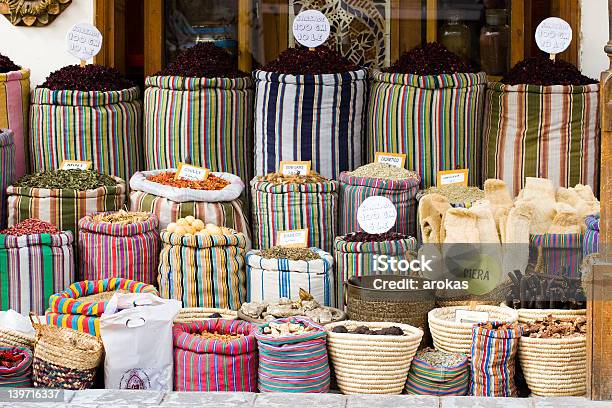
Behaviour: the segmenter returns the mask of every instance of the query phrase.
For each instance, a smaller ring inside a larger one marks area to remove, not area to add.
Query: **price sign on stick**
[[[85,65],[87,60],[98,54],[101,48],[103,37],[99,30],[93,25],[86,23],[78,23],[69,30],[66,36],[66,43],[67,51],[81,61],[81,66]]]
[[[572,30],[570,25],[565,20],[555,17],[551,17],[544,20],[536,27],[535,38],[538,48],[549,54],[551,59],[555,60],[555,55],[564,51],[568,48],[572,40]]]
[[[294,19],[292,29],[293,34],[297,42],[306,47],[313,48],[322,45],[328,38],[330,34],[330,26],[329,21],[324,14],[317,10],[306,10],[299,13]]]
[[[358,208],[357,214],[357,218],[359,225],[365,232],[373,234],[385,233],[391,229],[395,224],[397,216],[397,210],[394,204],[388,198],[381,196],[372,196],[365,199]]]

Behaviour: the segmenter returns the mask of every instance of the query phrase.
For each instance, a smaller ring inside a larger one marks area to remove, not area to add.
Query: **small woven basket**
[[[430,311],[428,315],[429,326],[435,348],[442,351],[460,353],[469,355],[472,342],[472,323],[461,323],[455,322],[455,311],[458,309],[465,309],[467,307],[457,306],[451,307],[437,308]],[[489,312],[489,321],[503,321],[512,323],[518,320],[518,313],[513,309],[496,306],[482,305],[476,305],[474,310],[478,311]]]
[[[220,314],[222,319],[229,320],[238,320],[238,312],[229,309],[213,308],[200,308],[194,307],[192,308],[182,308],[174,319],[174,323],[187,323],[195,321],[199,321],[212,319],[210,316],[215,313]]]
[[[410,366],[423,336],[423,331],[410,325],[388,322],[369,322],[346,321],[326,324],[327,334],[328,352],[335,374],[338,387],[343,394],[401,394],[405,384]],[[380,329],[395,326],[400,328],[405,332],[404,336],[368,335],[344,333],[336,333],[331,330],[340,324],[350,330],[363,325],[367,326],[372,329]]]
[[[71,329],[34,323],[36,331],[36,339],[33,362],[33,383],[35,388],[56,388],[77,390],[93,388],[96,372],[103,358],[103,347],[102,342],[99,338],[80,332]]]
[[[4,327],[0,327],[0,346],[13,347],[21,347],[33,350],[34,347],[35,337],[13,330]]]
[[[523,373],[528,386],[532,393],[537,396],[555,397],[566,396],[580,396],[586,393],[587,366],[586,343],[586,335],[562,338],[539,338],[521,337],[519,343],[518,356]]]

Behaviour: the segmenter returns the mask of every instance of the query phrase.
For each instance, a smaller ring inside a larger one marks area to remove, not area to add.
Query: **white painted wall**
[[[72,2],[51,24],[45,27],[31,27],[13,26],[4,16],[0,16],[0,53],[9,57],[18,65],[31,69],[31,83],[33,87],[42,83],[50,72],[67,65],[80,63],[66,51],[65,38],[67,31],[75,24],[81,22],[88,22],[93,23],[93,0],[78,0]]]
[[[581,0],[581,31],[580,54],[580,69],[586,75],[592,78],[599,79],[601,72],[609,68],[609,61],[607,56],[603,50],[609,39],[608,26],[608,0]]]

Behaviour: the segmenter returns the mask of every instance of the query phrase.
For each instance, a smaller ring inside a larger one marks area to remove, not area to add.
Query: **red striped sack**
[[[155,285],[157,279],[157,271],[160,246],[160,239],[158,229],[158,218],[152,213],[147,221],[124,225],[99,222],[93,222],[92,214],[82,218],[79,222],[79,236],[78,240],[79,262],[79,280],[97,280],[115,277],[128,279]]]
[[[0,73],[0,128],[6,128],[11,129],[14,134],[15,154],[15,177],[19,178],[26,174],[30,157],[27,153],[28,126],[30,87],[30,72],[27,68],[22,70],[5,73]]]
[[[237,320],[212,319],[176,324],[173,329],[174,355],[174,391],[212,391],[257,392],[257,373],[258,361],[257,342],[254,336],[257,325]],[[206,338],[198,335],[203,332],[223,334],[243,335],[240,338],[226,342]]]

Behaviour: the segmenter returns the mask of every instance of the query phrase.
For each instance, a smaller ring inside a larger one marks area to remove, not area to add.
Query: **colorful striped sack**
[[[462,362],[452,367],[434,366],[424,360],[420,359],[418,354],[412,361],[405,388],[407,394],[418,395],[449,396],[463,396],[467,395],[469,380],[469,363],[466,355]]]
[[[7,213],[6,192],[6,188],[15,181],[15,165],[16,161],[15,154],[15,148],[13,136],[13,132],[8,129],[0,129],[0,173],[3,177],[0,177],[0,229],[5,228],[8,215]]]
[[[15,353],[23,359],[18,364],[13,367],[10,367],[0,364],[0,388],[27,388],[32,387],[32,366],[33,358],[32,351],[25,348],[13,347],[0,347],[0,354],[7,352],[10,353]]]
[[[253,81],[250,77],[238,78],[191,78],[175,76],[152,76],[145,79],[144,105],[145,117],[144,136],[145,168],[149,170],[174,167],[178,167],[179,162],[190,160],[192,164],[209,168],[214,171],[225,172],[238,175],[246,185],[252,176]]]
[[[28,121],[30,97],[30,73],[29,69],[20,69],[22,70],[5,73],[0,73],[0,128],[7,128],[12,130],[14,134],[15,154],[15,177],[19,178],[26,174],[30,160],[30,155],[26,153],[28,149],[27,143],[28,137]]]
[[[483,133],[483,161],[484,179],[497,178],[505,181],[510,192],[515,196],[524,185],[526,177],[539,177],[551,179],[556,186],[567,187],[580,183],[591,185],[596,192],[598,187],[600,152],[599,85],[575,86],[562,86],[506,85],[499,83],[491,83],[488,87],[485,105],[485,119]]]
[[[280,168],[280,161],[312,161],[312,169],[326,177],[334,179],[343,171],[350,170],[360,166],[362,162],[362,148],[361,144],[367,91],[366,82],[366,70],[361,69],[340,74],[302,75],[288,75],[258,70],[253,73],[256,84],[255,107],[255,173],[261,175],[276,171]]]
[[[21,236],[15,236],[0,234],[0,300],[1,310],[7,310],[12,309],[26,315],[31,311],[41,316],[44,312],[49,298],[53,293],[61,290],[74,281],[75,271],[73,248],[73,236],[71,232],[67,231],[56,234],[37,234]]]
[[[507,329],[497,329],[500,325],[508,323],[494,321],[474,325],[472,329],[472,341],[470,353],[471,359],[471,372],[470,395],[477,396],[500,397],[517,397],[517,391],[514,380],[516,357],[519,341],[523,333],[523,325],[517,325]],[[494,329],[488,329],[482,326],[493,324]]]
[[[333,249],[333,242],[336,236],[336,224],[338,193],[338,182],[333,180],[316,183],[308,183],[276,184],[265,181],[261,181],[256,177],[251,182],[253,232],[254,248],[261,249],[266,249],[276,245],[278,231],[300,229],[308,229],[308,246],[320,248],[331,253]]]
[[[92,214],[82,218],[79,222],[78,256],[80,280],[97,280],[118,277],[151,284],[157,283],[157,271],[160,246],[157,217],[153,214],[145,221],[132,223],[126,225],[101,222],[93,222]]]
[[[545,234],[543,235],[530,235],[529,258],[529,263],[536,265],[542,265],[542,270],[544,274],[552,276],[581,277],[580,267],[583,256],[583,234]]]
[[[223,235],[195,235],[187,236],[161,231],[161,239],[163,244],[160,256],[158,282],[162,298],[181,300],[184,308],[193,307],[203,307],[226,308],[237,310],[246,299],[246,282],[244,258],[246,250],[246,239],[244,234],[235,231],[231,234]]]
[[[339,221],[339,234],[344,235],[357,231],[361,231],[357,219],[358,208],[365,199],[372,196],[383,196],[392,201],[397,211],[397,218],[395,227],[390,230],[416,237],[416,195],[419,187],[420,177],[401,180],[392,180],[369,177],[357,177],[349,175],[348,172],[343,172],[339,178],[340,185],[339,204],[340,208]]]
[[[54,294],[49,298],[49,308],[45,314],[47,325],[68,328],[95,336],[100,336],[100,317],[104,312],[106,306],[114,291],[119,291],[131,293],[150,293],[158,296],[158,290],[153,285],[122,278],[112,278],[108,279],[80,281],[72,284],[62,291]],[[97,296],[102,300],[80,300],[80,298],[103,294],[110,291],[109,296]]]
[[[159,220],[159,228],[164,229],[172,222],[190,215],[205,222],[234,229],[244,234],[250,248],[250,234],[248,221],[244,213],[242,197],[244,189],[244,184],[238,176],[227,173],[214,172],[213,174],[231,183],[221,190],[209,191],[170,187],[147,180],[147,177],[176,169],[137,172],[130,181],[130,211],[139,211],[155,213]]]
[[[117,211],[124,207],[126,187],[124,180],[115,178],[118,184],[114,186],[106,186],[84,191],[79,191],[71,189],[52,189],[32,188],[9,186],[7,190],[8,200],[8,225],[12,226],[28,218],[36,218],[53,224],[63,231],[70,231],[76,236],[78,229],[78,221],[86,215],[94,212]]]
[[[316,301],[325,306],[332,306],[334,301],[333,264],[332,254],[311,246],[310,250],[319,255],[319,259],[308,261],[296,261],[285,259],[276,259],[264,258],[259,255],[260,251],[249,251],[246,256],[247,272],[247,302],[268,301],[272,302],[277,301],[282,297],[293,299],[298,298],[300,289],[304,289],[313,296]]]
[[[257,380],[258,362],[257,341],[254,336],[257,326],[253,324],[237,320],[213,319],[175,324],[173,330],[174,358],[174,391],[220,391],[243,392],[257,392]],[[239,338],[228,341],[221,341],[199,336],[202,332],[236,335],[243,335]]]
[[[600,220],[600,214],[587,216],[585,221],[587,228],[583,238],[583,256],[585,257],[590,254],[599,252],[599,242]]]
[[[259,354],[259,366],[258,379],[260,392],[320,393],[325,393],[329,391],[330,375],[326,342],[327,335],[325,328],[306,318],[295,317],[273,320],[273,322],[280,323],[288,322],[300,324],[313,329],[303,334],[278,337],[263,334],[263,330],[269,323],[259,326],[255,333],[258,342]]]
[[[384,73],[375,69],[371,74],[371,82],[367,120],[367,151],[366,158],[368,162],[374,161],[376,152],[406,153],[406,168],[417,172],[422,178],[421,187],[426,188],[436,184],[437,171],[442,170],[450,170],[458,168],[469,168],[469,185],[479,185],[481,170],[480,144],[483,110],[487,78],[485,73],[464,73],[423,76],[408,74]]]
[[[375,270],[375,257],[385,256],[399,260],[404,259],[412,259],[418,248],[416,239],[412,237],[400,240],[380,242],[348,242],[344,240],[344,236],[340,236],[335,239],[334,246],[334,257],[336,266],[335,287],[336,300],[335,307],[343,308],[345,299],[344,288],[344,283],[353,277],[367,276],[380,274],[381,272]]]
[[[32,170],[37,171],[57,169],[63,160],[81,160],[92,161],[93,169],[128,180],[140,167],[142,105],[139,88],[134,87],[118,91],[100,91],[52,90],[45,88],[36,88],[32,95],[32,104],[30,110],[30,153],[32,157]]]

